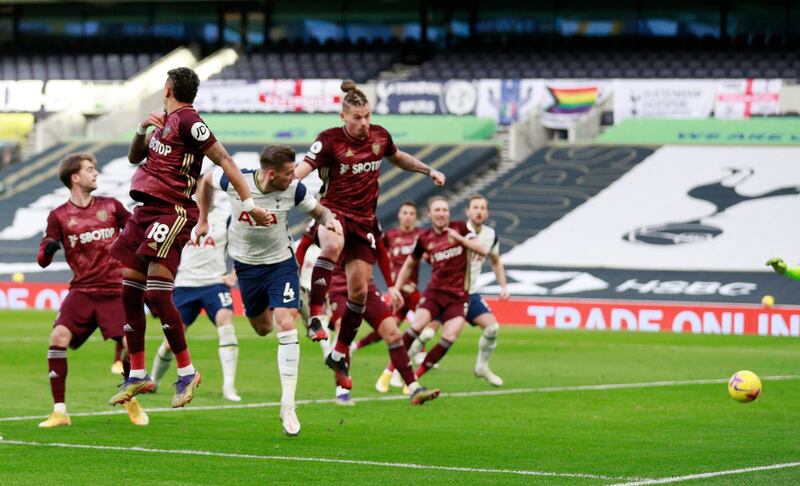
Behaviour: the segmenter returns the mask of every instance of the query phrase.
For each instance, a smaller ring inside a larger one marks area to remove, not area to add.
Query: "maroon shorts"
[[[191,232],[197,221],[200,212],[196,206],[186,207],[165,202],[149,202],[134,209],[133,215],[110,250],[110,255],[120,261],[124,267],[131,268],[146,274],[149,261],[155,262],[167,267],[174,276],[177,272],[182,250],[190,238]]]
[[[88,339],[95,329],[99,327],[104,339],[121,339],[124,334],[123,328],[124,322],[124,311],[121,293],[104,293],[77,291],[69,291],[67,296],[61,304],[60,309],[53,326],[62,325],[69,329],[73,335],[69,345],[73,349],[77,349]]]
[[[383,299],[383,295],[374,285],[370,285],[368,292],[368,297],[365,312],[363,317],[372,328],[376,330],[385,319],[393,316],[394,314],[391,308]],[[347,296],[346,292],[329,293],[329,301],[333,315],[331,320],[335,321],[339,319],[343,316],[347,301]]]
[[[370,264],[374,264],[377,260],[377,238],[379,238],[381,233],[376,219],[371,226],[356,222],[341,214],[336,210],[332,210],[342,226],[344,239],[344,248],[340,259],[343,264],[351,260],[358,259],[365,261]],[[318,225],[316,225],[310,230],[315,236],[315,243],[319,244],[316,235]]]
[[[413,291],[414,292],[409,293],[402,291],[401,292],[404,302],[403,307],[397,311],[396,316],[401,319],[405,319],[405,316],[411,311],[415,311],[422,296],[418,289]]]
[[[431,313],[432,319],[440,319],[443,323],[457,317],[466,317],[468,306],[468,295],[459,296],[449,293],[441,292],[427,288],[418,304],[418,308],[422,308],[426,309]]]

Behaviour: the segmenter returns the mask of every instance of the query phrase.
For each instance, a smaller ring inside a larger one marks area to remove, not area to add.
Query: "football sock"
[[[427,354],[424,361],[421,366],[416,369],[416,377],[420,377],[437,363],[449,350],[453,343],[446,339],[442,338],[436,346],[429,352]]]
[[[295,403],[295,398],[298,376],[299,359],[300,349],[297,330],[291,330],[278,332],[277,335],[279,346],[277,359],[282,391],[281,400],[281,404],[292,405]]]
[[[401,341],[399,341],[388,346],[390,356],[393,367],[397,369],[401,375],[405,383],[408,385],[415,382],[416,378],[411,367],[408,354]],[[390,372],[394,370],[389,370]]]
[[[65,390],[67,371],[67,351],[65,347],[53,346],[49,346],[48,353],[48,362],[49,376],[52,396],[55,404],[61,403],[62,405],[65,401]]]
[[[309,297],[309,313],[311,317],[323,314],[324,304],[332,274],[336,263],[325,257],[319,257],[316,261],[312,270],[311,282],[311,287]]]
[[[372,344],[381,340],[382,339],[380,335],[377,331],[373,331],[363,338],[357,341],[356,348],[359,349],[365,346]]]
[[[147,297],[157,313],[162,324],[162,328],[170,347],[175,355],[178,368],[187,368],[192,364],[185,338],[185,331],[181,316],[173,301],[173,292],[174,284],[171,279],[154,276],[150,276],[147,282]]]
[[[341,324],[334,350],[344,355],[349,351],[349,347],[357,335],[359,327],[363,319],[363,314],[365,310],[365,305],[357,304],[347,300],[346,308],[341,320]]]
[[[227,387],[234,385],[236,373],[239,350],[234,325],[225,325],[217,328],[219,339],[219,356],[223,373],[223,386]]]
[[[136,377],[132,372],[145,371],[145,343],[146,321],[144,309],[144,302],[146,287],[144,283],[126,279],[122,280],[122,295],[125,318],[125,324],[124,329],[130,355],[132,376]]]
[[[496,339],[499,332],[499,325],[495,323],[484,329],[479,340],[478,353],[476,364],[476,369],[482,369],[486,367],[497,345]]]
[[[152,370],[152,379],[158,384],[163,378],[166,372],[169,368],[173,358],[173,354],[166,343],[162,342],[153,361]]]

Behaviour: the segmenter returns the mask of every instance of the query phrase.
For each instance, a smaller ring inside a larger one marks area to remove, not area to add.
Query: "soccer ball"
[[[728,382],[728,391],[732,398],[740,402],[750,402],[754,400],[760,395],[762,386],[759,377],[754,373],[748,370],[743,370],[735,373]]]

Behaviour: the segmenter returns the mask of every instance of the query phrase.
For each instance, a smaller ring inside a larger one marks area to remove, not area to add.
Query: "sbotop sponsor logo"
[[[68,235],[71,248],[74,248],[79,241],[82,244],[87,244],[96,241],[112,238],[115,236],[116,232],[115,228],[109,227],[85,232],[78,235]]]
[[[172,147],[163,143],[155,137],[152,137],[148,147],[155,152],[160,155],[169,155],[172,151]]]
[[[455,247],[450,248],[434,253],[431,258],[433,262],[438,262],[450,259],[459,256],[463,253],[463,247],[459,245]]]

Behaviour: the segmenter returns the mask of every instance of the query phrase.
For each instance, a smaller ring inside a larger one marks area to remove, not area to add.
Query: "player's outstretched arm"
[[[446,230],[450,236],[467,249],[485,257],[489,254],[489,249],[480,241],[476,238],[467,238],[462,235],[456,230],[447,226]]]
[[[61,245],[60,241],[62,236],[59,220],[52,212],[48,216],[47,221],[47,225],[44,236],[40,244],[40,248],[37,257],[37,263],[43,268],[47,267],[52,262],[54,254],[60,249]]]
[[[496,255],[490,252],[489,257],[493,271],[496,277],[496,279],[501,289],[500,296],[500,300],[506,300],[509,298],[509,294],[505,272],[504,267],[499,255]]]
[[[272,223],[270,212],[263,208],[257,207],[254,202],[249,188],[240,170],[220,142],[215,142],[208,150],[203,153],[216,164],[221,167],[225,175],[234,187],[242,202],[243,209],[250,214],[259,226],[267,226]]]
[[[154,126],[158,128],[163,128],[166,117],[163,113],[154,112],[149,114],[145,120],[138,125],[136,132],[129,148],[128,159],[131,164],[139,164],[147,155],[149,142],[152,137],[152,133],[148,134],[147,131],[150,126]]]
[[[305,161],[301,161],[296,167],[294,172],[295,176],[298,180],[302,180],[315,169],[312,165]]]
[[[800,280],[800,267],[788,267],[786,263],[780,258],[772,258],[766,262],[767,266],[771,266],[775,272],[779,274],[784,275],[795,280]]]
[[[404,170],[408,171],[421,173],[429,176],[436,186],[444,186],[446,177],[442,172],[432,168],[412,155],[398,149],[393,155],[387,157],[391,163]]]
[[[197,223],[194,229],[195,243],[199,244],[202,237],[206,235],[209,229],[208,220],[208,214],[211,201],[213,196],[214,190],[212,178],[213,176],[213,171],[210,171],[199,179],[196,194],[197,203],[199,210],[199,214]]]
[[[343,235],[343,229],[340,222],[336,219],[335,214],[331,212],[328,208],[317,202],[316,206],[308,214],[316,220],[323,226],[339,235]]]
[[[393,303],[396,307],[402,307],[403,298],[400,291],[407,282],[412,273],[419,265],[419,257],[412,253],[405,260],[398,274],[393,286],[390,286],[388,290]]]

